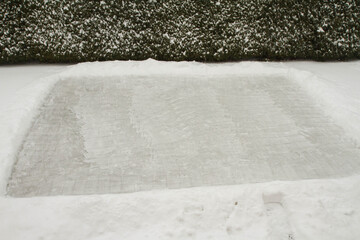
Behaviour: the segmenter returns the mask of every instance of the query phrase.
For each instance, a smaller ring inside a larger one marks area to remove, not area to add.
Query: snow
[[[353,61],[355,62],[341,63],[327,63],[305,62],[289,62],[284,65],[297,69],[292,75],[294,77],[317,101],[321,103],[325,111],[352,136],[358,146],[360,146],[360,124],[358,124],[360,116],[360,100],[359,96],[360,90],[360,61]]]
[[[14,93],[25,87],[30,85],[40,78],[42,78],[49,75],[54,74],[64,69],[68,65],[50,64],[34,65],[28,64],[30,65],[18,65],[4,66],[0,66],[0,77],[1,75],[0,84],[0,109],[4,108],[8,103],[11,98],[12,98]]]
[[[353,240],[359,235],[360,213],[359,201],[360,197],[360,177],[356,177],[334,180],[307,180],[291,182],[275,182],[258,184],[218,187],[206,187],[186,189],[140,192],[128,194],[68,196],[23,198],[0,198],[0,234],[5,239],[130,239],[273,239],[290,239],[289,234],[295,239]],[[273,203],[267,200],[267,196],[283,195]],[[276,228],[276,221],[285,222],[286,228]],[[277,206],[271,210],[271,204]],[[281,216],[280,220],[275,218]]]
[[[0,96],[1,94],[0,120],[0,195],[4,194],[8,178],[10,175],[16,152],[20,145],[23,138],[37,113],[37,109],[41,103],[44,97],[59,78],[51,76],[67,66],[51,65],[37,65],[33,66],[25,65],[26,66],[0,67]]]
[[[262,183],[227,186],[213,186],[166,190],[154,190],[122,194],[114,194],[20,198],[5,196],[5,187],[13,165],[14,156],[31,124],[31,120],[39,114],[38,109],[52,88],[59,80],[74,79],[119,78],[136,79],[136,77],[187,77],[242,78],[246,77],[252,79],[260,76],[273,78],[284,77],[297,83],[313,100],[335,124],[343,128],[345,137],[359,143],[359,130],[358,126],[360,109],[359,105],[360,87],[358,75],[360,68],[360,62],[336,63],[291,62],[287,63],[265,63],[249,62],[220,64],[180,63],[166,63],[149,60],[141,62],[123,62],[85,63],[67,67],[57,74],[48,77],[53,72],[47,67],[32,71],[39,75],[25,77],[34,79],[29,86],[20,81],[19,85],[9,88],[8,95],[1,100],[11,102],[4,103],[0,123],[0,179],[2,196],[0,200],[0,235],[5,239],[173,239],[331,239],[355,239],[360,233],[360,177],[357,175],[334,179],[286,181],[274,181]],[[11,79],[5,70],[0,70],[1,90]],[[36,79],[40,75],[46,78]]]

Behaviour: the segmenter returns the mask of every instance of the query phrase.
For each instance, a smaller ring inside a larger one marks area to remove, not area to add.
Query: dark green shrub
[[[1,0],[0,5],[0,23],[2,27],[0,31],[0,63],[10,63],[30,61],[55,62],[72,62],[102,60],[137,60],[151,58],[162,60],[230,61],[252,59],[270,60],[293,59],[333,60],[355,59],[360,57],[360,4],[358,0],[217,0],[149,0],[144,1],[94,0]]]

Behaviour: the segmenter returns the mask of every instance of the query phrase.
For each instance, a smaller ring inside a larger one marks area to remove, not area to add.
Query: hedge
[[[145,1],[133,0],[123,1],[117,0],[3,0],[0,3],[0,50],[0,64],[35,61],[46,62],[73,62],[103,60],[137,60],[151,58],[162,60],[230,61],[250,59],[271,60],[295,59],[332,60],[359,59],[360,55],[360,0],[149,0]]]

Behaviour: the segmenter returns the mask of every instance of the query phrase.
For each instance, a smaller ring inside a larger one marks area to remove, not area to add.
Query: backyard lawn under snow
[[[137,62],[98,62],[73,65],[32,65],[0,67],[0,235],[5,239],[278,239],[356,239],[360,234],[360,62],[336,63],[297,62],[277,63],[248,62],[219,64],[206,64],[191,62],[162,62],[148,60]]]

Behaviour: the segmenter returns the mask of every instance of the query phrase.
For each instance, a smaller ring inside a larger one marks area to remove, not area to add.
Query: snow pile
[[[296,81],[309,92],[310,96],[320,103],[329,116],[330,116],[340,125],[344,128],[351,137],[355,140],[357,145],[360,146],[360,101],[359,97],[360,91],[360,61],[344,63],[326,63],[328,64],[305,62],[288,62],[285,66],[293,68],[289,70],[289,76]]]
[[[323,79],[315,77],[312,73],[296,70],[290,70],[289,73],[292,79],[296,81],[309,92],[312,97],[320,104],[327,113],[330,116],[339,124],[340,124],[353,139],[356,145],[360,146],[360,126],[359,122],[360,118],[360,103],[358,97],[349,96],[342,93],[334,86],[330,85]]]
[[[142,192],[128,194],[23,198],[0,198],[0,233],[3,239],[21,240],[44,239],[60,240],[95,239],[113,240],[118,239],[210,239],[277,240],[281,239],[354,240],[360,233],[360,177],[334,180],[312,180],[293,182],[277,182],[236,186],[208,187],[186,189]]]

